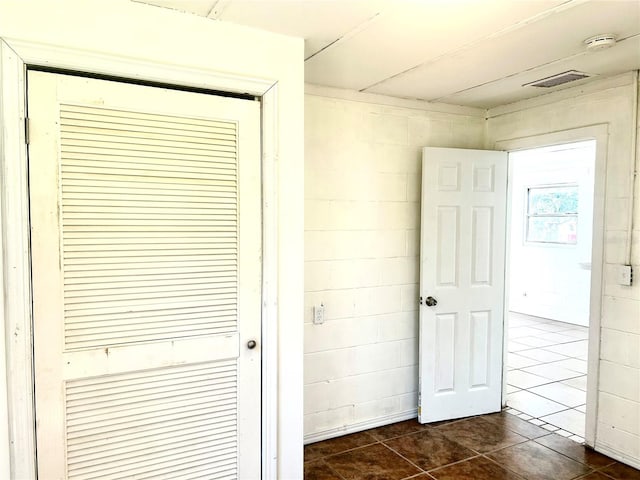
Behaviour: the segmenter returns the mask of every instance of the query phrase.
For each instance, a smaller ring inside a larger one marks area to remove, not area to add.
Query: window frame
[[[557,213],[541,214],[531,213],[530,208],[530,198],[531,190],[537,190],[557,188],[575,188],[579,196],[579,184],[571,182],[569,183],[537,184],[525,186],[524,195],[524,210],[523,240],[525,245],[540,245],[571,247],[576,247],[578,242],[577,237],[575,242],[552,241],[534,240],[530,240],[529,236],[530,228],[530,219],[535,218],[576,218],[576,231],[579,218],[579,207],[575,213]]]

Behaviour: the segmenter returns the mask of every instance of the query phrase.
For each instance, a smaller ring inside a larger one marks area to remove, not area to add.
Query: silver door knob
[[[247,348],[249,349],[253,349],[257,346],[257,342],[254,340],[249,340],[247,343]]]
[[[437,301],[434,297],[430,296],[428,296],[425,300],[425,305],[431,307],[435,306],[437,305]]]

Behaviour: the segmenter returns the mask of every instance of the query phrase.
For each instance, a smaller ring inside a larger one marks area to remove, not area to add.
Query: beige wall
[[[632,173],[636,159],[632,138],[637,127],[634,108],[634,95],[638,87],[630,73],[615,79],[602,81],[587,88],[577,88],[533,100],[494,109],[488,112],[487,133],[487,148],[495,148],[496,142],[539,135],[598,124],[606,124],[608,128],[605,205],[605,233],[600,352],[600,373],[597,406],[596,448],[606,449],[619,458],[627,459],[636,465],[640,465],[640,283],[637,278],[640,271],[640,191],[637,177],[633,187]],[[616,265],[626,264],[630,260],[636,273],[636,279],[632,287],[618,285],[614,277]],[[635,216],[630,258],[628,241],[629,215],[635,197]]]
[[[403,102],[381,96],[367,96],[308,86],[305,102],[305,340],[305,440],[311,441],[346,432],[416,416],[417,395],[418,267],[419,244],[421,147],[425,145],[481,149],[484,133],[484,111],[451,107],[448,112],[437,112],[426,102]],[[313,306],[325,304],[325,324],[312,324]]]

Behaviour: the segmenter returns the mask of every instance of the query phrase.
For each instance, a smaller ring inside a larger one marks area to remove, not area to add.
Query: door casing
[[[596,140],[596,152],[594,182],[594,197],[593,214],[591,290],[590,300],[587,387],[585,444],[597,448],[596,441],[597,411],[598,391],[601,307],[603,290],[604,234],[604,223],[608,126],[603,124],[526,137],[496,141],[493,147],[500,150],[513,151],[571,143],[586,140]],[[503,385],[502,404],[506,406],[506,392],[508,312],[509,284],[505,282],[505,291],[504,316],[505,320],[503,358]],[[510,228],[511,202],[507,200],[507,232]],[[508,162],[508,175],[510,180],[513,172],[511,158]],[[512,183],[509,179],[507,196],[511,198]],[[509,236],[507,236],[506,259],[510,253]],[[506,262],[505,278],[509,278],[509,262]]]
[[[231,75],[218,72],[150,62],[141,67],[128,59],[119,56],[94,53],[74,48],[56,47],[30,42],[0,39],[0,120],[3,136],[0,144],[0,165],[4,178],[0,200],[0,222],[4,236],[2,240],[3,253],[0,263],[4,276],[0,278],[0,285],[12,294],[0,298],[0,310],[4,315],[5,329],[0,329],[0,358],[6,358],[6,369],[0,369],[0,412],[8,412],[8,416],[0,419],[0,467],[11,465],[10,472],[0,472],[0,476],[8,478],[36,478],[35,419],[33,387],[32,325],[29,244],[29,217],[27,179],[27,151],[25,139],[26,93],[26,70],[28,66],[56,68],[91,74],[114,76],[191,87],[250,94],[261,98],[262,204],[263,271],[262,296],[262,479],[277,478],[278,460],[278,271],[277,165],[278,149],[278,83],[274,80]]]

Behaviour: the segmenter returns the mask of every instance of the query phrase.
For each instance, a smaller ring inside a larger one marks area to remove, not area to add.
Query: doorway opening
[[[512,413],[543,428],[581,443],[585,442],[590,304],[596,146],[595,139],[547,147],[516,151],[509,154],[509,207],[507,232],[508,244],[505,310],[507,327],[506,384],[506,404]]]

